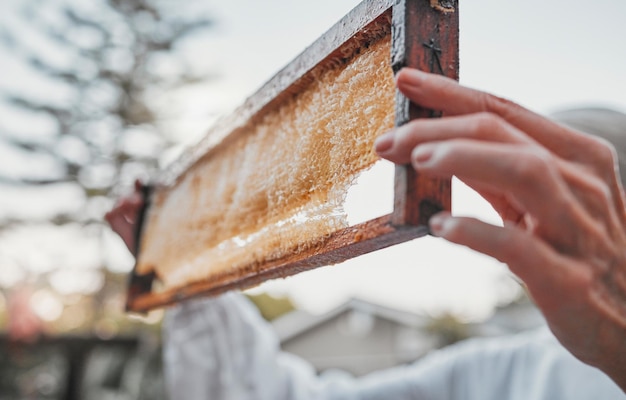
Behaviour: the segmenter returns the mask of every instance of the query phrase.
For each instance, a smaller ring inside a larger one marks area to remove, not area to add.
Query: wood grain
[[[408,226],[398,227],[391,224],[391,216],[387,215],[334,233],[307,252],[299,252],[283,258],[269,261],[261,265],[251,265],[244,270],[240,270],[230,274],[215,275],[203,281],[196,282],[183,288],[144,295],[137,295],[130,297],[127,306],[129,310],[144,312],[157,307],[172,304],[184,299],[202,296],[212,296],[231,290],[252,287],[269,279],[282,278],[322,266],[332,265],[359,255],[368,253],[423,236],[427,233],[426,226]]]
[[[392,35],[393,41],[391,58],[394,71],[406,66],[437,72],[458,80],[458,8],[448,0],[444,11],[432,5],[430,0],[365,0],[269,81],[230,116],[219,121],[211,130],[204,140],[184,153],[182,157],[157,178],[157,188],[171,186],[200,159],[228,144],[246,124],[254,123],[256,116],[280,103],[285,98],[294,95],[322,70],[345,62],[383,35]],[[400,166],[396,168],[394,210],[392,214],[335,232],[317,243],[306,252],[295,252],[282,258],[248,266],[235,272],[211,276],[181,288],[159,291],[155,289],[156,276],[131,274],[127,302],[127,310],[142,312],[198,296],[211,296],[230,290],[250,287],[269,279],[287,276],[315,268],[336,263],[428,234],[427,223],[429,216],[442,209],[450,209],[450,181],[426,179],[407,166]],[[401,125],[415,118],[439,117],[436,111],[420,109],[398,93],[396,97],[396,125]]]
[[[458,81],[459,67],[458,47],[459,43],[459,26],[458,9],[448,0],[444,6],[449,12],[444,12],[425,1],[401,0],[394,3],[392,33],[393,37],[392,54],[392,67],[396,73],[405,66],[441,74]],[[430,217],[439,211],[451,209],[451,179],[434,179],[422,176],[409,165],[405,166],[396,166],[394,209],[392,221],[398,225],[427,225]],[[416,106],[397,90],[396,97],[396,126],[401,126],[413,119],[439,117],[437,110],[429,110]]]

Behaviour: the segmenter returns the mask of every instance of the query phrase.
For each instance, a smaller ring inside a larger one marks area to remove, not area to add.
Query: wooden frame
[[[219,142],[236,133],[237,127],[282,98],[297,92],[311,78],[310,71],[320,65],[345,61],[345,54],[340,51],[348,46],[367,45],[381,24],[386,24],[388,34],[392,35],[391,65],[395,72],[406,66],[442,74],[458,80],[459,61],[458,56],[458,8],[453,0],[366,0],[360,4],[275,76],[230,116],[213,128],[210,136],[189,151],[159,177],[158,185],[170,185],[188,168]],[[139,275],[134,270],[130,277],[127,304],[127,310],[141,312],[201,295],[215,295],[236,288],[250,287],[271,278],[283,277],[321,266],[333,264],[370,252],[426,235],[428,231],[427,223],[430,216],[441,210],[449,210],[451,206],[450,180],[431,179],[421,176],[410,166],[397,166],[395,173],[394,209],[392,213],[336,232],[309,251],[291,255],[265,263],[261,269],[257,266],[235,276],[226,274],[172,290],[152,292],[155,274]],[[399,126],[413,119],[439,117],[438,112],[419,108],[397,92],[395,124]]]

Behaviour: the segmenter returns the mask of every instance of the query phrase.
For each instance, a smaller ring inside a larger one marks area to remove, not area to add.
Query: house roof
[[[315,315],[302,310],[296,310],[280,317],[271,322],[278,335],[281,342],[285,342],[329,321],[345,313],[352,311],[362,312],[380,318],[413,328],[418,328],[423,327],[430,321],[428,317],[421,315],[387,307],[360,299],[353,298],[337,307],[323,314]]]

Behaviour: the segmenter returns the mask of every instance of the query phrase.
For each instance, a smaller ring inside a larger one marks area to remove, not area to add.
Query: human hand
[[[494,226],[473,218],[452,216],[447,213],[436,214],[430,221],[431,232],[436,235],[494,257],[503,262],[522,280],[556,336],[566,348],[581,360],[602,370],[626,391],[626,211],[623,192],[617,171],[617,159],[614,148],[605,141],[567,128],[503,99],[461,86],[447,78],[410,69],[404,69],[397,74],[397,87],[411,100],[423,107],[443,111],[444,118],[415,120],[380,137],[375,146],[379,156],[400,164],[410,164],[422,174],[445,177],[456,176],[482,195],[502,217],[505,226]]]
[[[20,285],[11,291],[8,303],[8,313],[9,319],[7,328],[9,339],[16,342],[33,343],[37,341],[44,332],[44,325],[42,320],[33,310],[31,306],[31,301],[33,293],[30,287],[25,285]]]
[[[135,181],[135,189],[133,193],[120,199],[112,210],[105,214],[105,219],[110,225],[113,231],[117,233],[122,239],[131,253],[135,255],[136,247],[135,239],[139,213],[144,204],[143,196],[141,190],[143,184],[139,181]]]

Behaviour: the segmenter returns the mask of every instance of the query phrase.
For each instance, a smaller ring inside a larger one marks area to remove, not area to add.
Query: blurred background
[[[359,2],[355,0],[320,0],[314,3],[295,0],[174,1],[170,0],[7,0],[0,2],[0,328],[2,343],[0,362],[0,399],[113,398],[161,398],[159,335],[162,310],[142,316],[124,314],[125,284],[134,260],[102,219],[118,197],[132,190],[134,179],[147,179],[175,159],[182,149],[198,140],[218,117],[228,113]],[[359,336],[370,349],[377,325],[392,324],[401,354],[370,365],[373,369],[419,357],[424,352],[470,335],[505,333],[535,326],[540,319],[504,266],[491,259],[432,238],[423,238],[335,266],[268,283],[249,292],[270,320],[295,308],[298,314],[275,324],[285,347],[295,352],[321,354],[319,347],[300,349],[297,339],[307,334],[301,326],[329,327],[330,334]],[[606,107],[626,112],[626,24],[626,3],[619,0],[549,2],[534,0],[512,3],[490,0],[477,0],[461,4],[461,83],[505,96],[543,114],[578,107]],[[499,223],[492,210],[464,185],[454,181],[453,212]],[[350,371],[349,354],[342,362],[321,360],[318,369],[341,366]],[[322,345],[329,337],[319,334]]]

